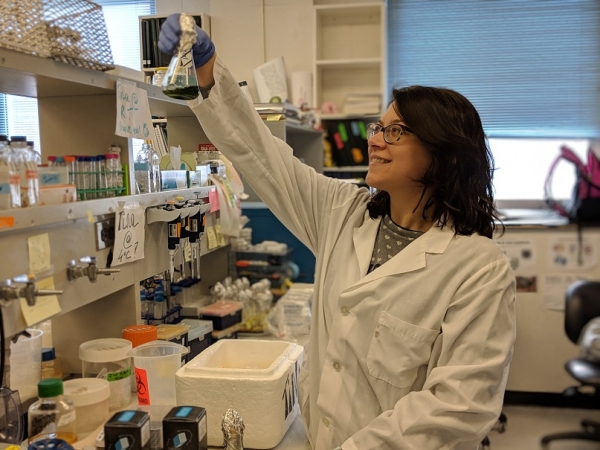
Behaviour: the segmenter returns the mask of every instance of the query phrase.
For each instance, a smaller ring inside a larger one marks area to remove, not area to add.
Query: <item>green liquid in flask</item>
[[[185,87],[179,87],[167,88],[163,89],[163,93],[168,96],[175,99],[186,100],[191,100],[197,98],[199,95],[199,88],[196,86],[187,86]]]

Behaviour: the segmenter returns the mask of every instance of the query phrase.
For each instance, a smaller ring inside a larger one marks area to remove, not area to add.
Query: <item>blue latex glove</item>
[[[177,52],[181,31],[180,22],[180,14],[171,14],[164,22],[161,27],[158,43],[158,48],[162,51],[169,54],[173,54]],[[213,43],[205,31],[196,25],[196,42],[192,47],[192,52],[195,68],[203,66],[215,54],[215,48]]]

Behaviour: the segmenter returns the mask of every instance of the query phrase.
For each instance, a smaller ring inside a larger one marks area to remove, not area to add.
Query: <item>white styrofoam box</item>
[[[281,341],[242,339],[229,339],[216,342],[176,372],[176,405],[201,406],[207,410],[208,430],[208,446],[222,446],[223,439],[221,425],[222,416],[228,408],[234,408],[241,416],[245,424],[244,437],[244,447],[256,449],[269,449],[275,447],[283,438],[288,429],[299,413],[298,395],[297,391],[298,377],[303,355],[303,346],[294,343]]]

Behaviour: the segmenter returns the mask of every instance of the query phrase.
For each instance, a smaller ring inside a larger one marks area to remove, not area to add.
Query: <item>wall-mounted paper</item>
[[[123,203],[118,206],[115,217],[115,235],[112,267],[144,258],[145,222],[145,208],[137,203],[131,204]]]
[[[117,80],[117,92],[116,90],[117,102],[116,127],[115,134],[127,138],[136,138],[146,140],[151,140],[154,148],[158,148],[155,142],[156,137],[154,131],[146,91],[142,89],[138,89],[134,83],[120,80]]]
[[[269,103],[275,97],[279,97],[278,102],[285,102],[288,98],[288,89],[287,85],[285,65],[283,57],[279,57],[264,64],[254,69],[253,73],[260,103]]]

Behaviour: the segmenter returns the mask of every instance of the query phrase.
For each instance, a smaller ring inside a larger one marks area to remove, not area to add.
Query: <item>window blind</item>
[[[478,108],[488,137],[530,137],[591,138],[600,136],[600,3],[596,0],[504,0],[500,1],[444,0],[388,0],[388,88],[417,84],[451,88],[465,95]]]
[[[139,16],[147,15],[151,15],[155,13],[155,0],[94,0],[98,5],[102,6],[113,57],[115,64],[131,68],[137,70],[141,70],[140,42],[139,27]]]

